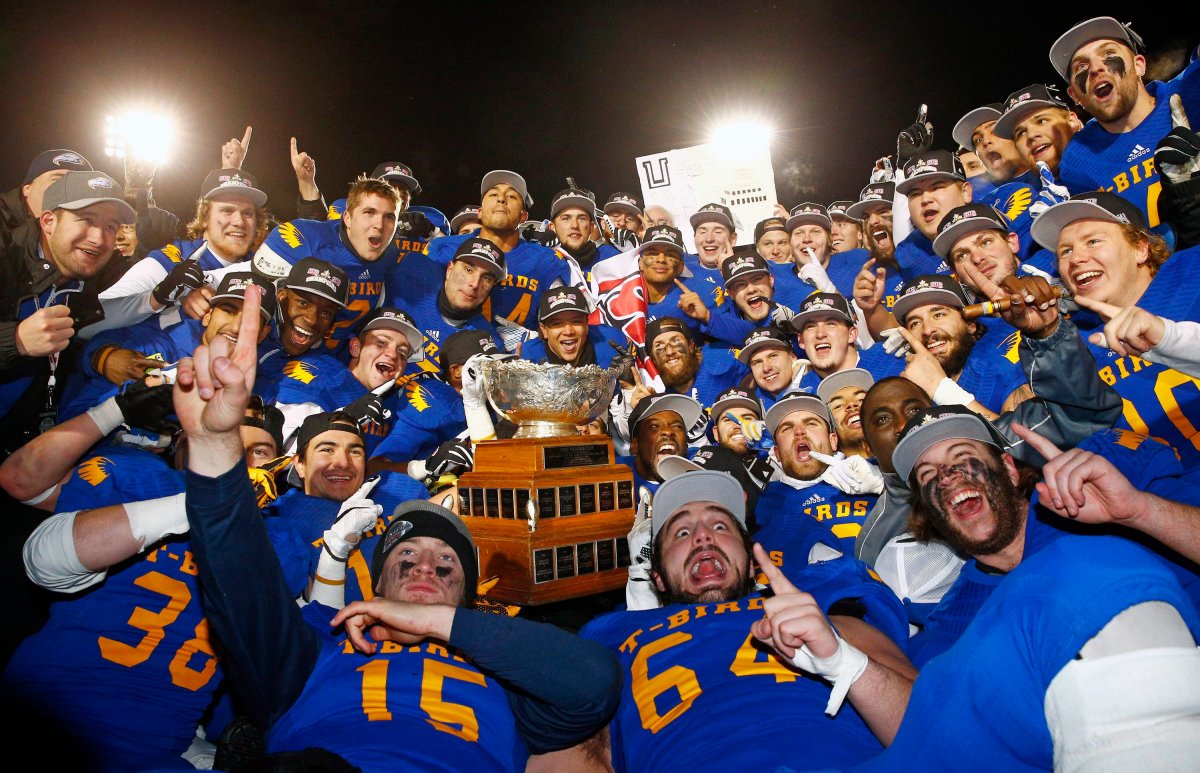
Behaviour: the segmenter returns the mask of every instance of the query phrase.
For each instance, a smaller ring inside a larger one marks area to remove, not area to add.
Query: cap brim
[[[994,221],[985,217],[976,217],[962,220],[945,229],[934,238],[932,245],[935,253],[943,259],[947,258],[956,243],[965,236],[979,231],[990,230],[1005,231],[1002,227]]]
[[[827,230],[831,230],[832,219],[828,217],[823,217],[819,215],[804,214],[790,217],[786,220],[785,229],[789,233],[801,225],[812,224],[818,225]]]
[[[820,398],[812,394],[793,394],[776,402],[764,415],[764,420],[769,434],[773,436],[778,425],[786,416],[797,411],[808,411],[822,418],[832,429],[833,425],[832,418],[827,406]]]
[[[666,411],[673,411],[679,414],[684,421],[685,427],[688,431],[697,423],[704,408],[695,400],[684,395],[668,394],[656,399],[654,403],[642,416],[638,417],[637,423],[640,423],[650,416]]]
[[[755,400],[739,397],[731,397],[723,400],[719,400],[712,405],[710,411],[710,417],[715,424],[725,412],[736,407],[743,407],[755,412],[757,416],[762,416],[762,405]]]
[[[688,471],[694,471],[704,469],[704,468],[692,461],[682,456],[676,455],[669,455],[661,458],[658,462],[656,468],[659,475],[664,481]]]
[[[964,305],[962,299],[951,290],[941,289],[931,289],[918,292],[897,299],[893,306],[892,313],[896,320],[902,324],[907,313],[917,307],[937,303],[962,309]]]
[[[712,470],[695,470],[682,473],[662,483],[653,498],[652,517],[652,544],[659,531],[670,519],[679,508],[690,503],[710,501],[715,502],[726,510],[745,528],[745,491],[737,480],[729,473]]]
[[[847,215],[852,219],[864,222],[868,216],[867,210],[877,207],[884,206],[891,210],[893,202],[883,199],[872,199],[872,200],[856,202],[848,207],[846,211]]]
[[[74,211],[100,203],[113,203],[119,209],[121,224],[130,225],[136,223],[137,217],[135,210],[123,199],[114,197],[96,197],[61,203],[58,208]]]
[[[962,147],[970,150],[974,150],[972,139],[975,129],[982,124],[991,121],[997,121],[1003,113],[995,108],[986,106],[977,108],[967,113],[957,122],[952,131],[952,138]]]
[[[416,362],[424,360],[425,356],[424,347],[424,335],[414,327],[397,320],[380,317],[368,324],[367,328],[362,331],[363,335],[370,330],[381,329],[389,329],[404,334],[410,345],[410,354],[408,358],[408,362]]]
[[[1046,210],[1033,221],[1031,233],[1035,241],[1052,253],[1057,253],[1058,239],[1062,229],[1074,222],[1082,220],[1096,220],[1117,223],[1125,222],[1112,213],[1096,204],[1086,201],[1065,201],[1053,206]]]
[[[749,365],[749,361],[753,354],[759,350],[768,347],[783,350],[792,351],[791,346],[786,342],[775,339],[764,339],[742,348],[738,352],[737,358],[742,364]]]
[[[1020,121],[1035,112],[1048,108],[1056,108],[1067,109],[1066,105],[1051,101],[1036,99],[1030,99],[1005,112],[996,122],[992,132],[999,138],[1012,141],[1015,127]]]
[[[571,197],[565,197],[554,202],[551,211],[551,218],[555,217],[561,212],[566,209],[573,208],[578,208],[583,210],[591,216],[595,209],[595,205],[593,201],[581,196],[577,197],[573,196]]]
[[[942,171],[937,171],[918,175],[900,182],[896,186],[896,190],[901,194],[907,196],[909,191],[919,182],[944,179],[959,182],[965,182],[965,179],[955,174]]]
[[[913,432],[901,439],[893,451],[892,457],[893,467],[902,480],[907,482],[915,465],[926,450],[941,441],[953,439],[975,440],[1000,448],[995,438],[989,431],[982,418],[964,415],[949,415],[917,428]]]
[[[222,200],[229,197],[240,197],[249,200],[255,207],[264,207],[268,199],[267,194],[261,190],[246,186],[226,186],[212,189],[201,198],[208,200]]]
[[[817,396],[827,405],[834,395],[842,389],[851,386],[867,389],[874,385],[875,381],[871,373],[864,368],[851,368],[830,374],[817,385]]]
[[[492,275],[496,278],[497,285],[503,281],[507,276],[507,272],[505,268],[492,261],[484,259],[474,254],[466,254],[454,258],[454,260],[468,260],[487,268]]]
[[[640,215],[643,213],[633,205],[617,202],[604,204],[602,211],[606,213],[610,213],[610,210],[621,210],[636,215]]]
[[[212,296],[209,300],[210,305],[215,305],[215,303],[221,300],[230,299],[236,300],[244,302],[244,296],[232,293],[225,293]],[[263,303],[260,307],[260,312],[268,321],[274,318],[274,309]]]
[[[821,316],[834,316],[840,320],[852,325],[857,324],[857,321],[845,313],[837,309],[827,308],[821,308],[808,311],[797,312],[789,321],[789,326],[793,332],[800,334],[803,325],[807,320]]]
[[[732,231],[736,228],[731,220],[720,213],[706,212],[699,212],[694,214],[689,218],[689,222],[693,230],[706,222],[716,222],[726,227]]]
[[[533,200],[528,191],[527,184],[522,176],[509,170],[493,170],[485,175],[482,179],[480,193],[481,197],[490,189],[499,184],[507,184],[522,193],[526,209],[532,206]]]
[[[382,179],[390,183],[394,182],[398,182],[404,185],[411,193],[417,193],[420,189],[420,185],[414,177],[406,175],[394,173],[382,175]]]
[[[1068,69],[1074,53],[1080,47],[1092,41],[1100,39],[1113,39],[1129,45],[1129,36],[1125,27],[1112,17],[1097,17],[1077,24],[1059,37],[1051,47],[1049,53],[1049,58],[1053,67],[1065,82],[1068,78]]]
[[[347,308],[346,303],[324,291],[318,290],[310,286],[302,284],[298,285],[289,284],[285,282],[284,287],[286,289],[318,296],[329,300],[337,305],[341,308]]]

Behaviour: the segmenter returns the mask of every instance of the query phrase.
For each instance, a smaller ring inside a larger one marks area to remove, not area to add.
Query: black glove
[[[1200,135],[1190,128],[1189,121],[1181,101],[1178,95],[1171,95],[1170,106],[1173,129],[1159,141],[1154,154],[1157,168],[1168,184],[1179,184],[1196,177],[1200,170]]]
[[[410,210],[400,213],[397,219],[397,229],[396,234],[398,238],[428,239],[437,228],[423,212]]]
[[[205,281],[204,273],[196,261],[186,260],[176,265],[160,283],[152,290],[152,297],[161,305],[169,305],[178,301],[183,295],[204,285]]]
[[[613,246],[623,252],[637,248],[640,244],[640,240],[636,233],[630,230],[613,226],[612,231],[613,235],[611,241]]]
[[[381,398],[373,393],[369,392],[340,410],[352,417],[360,427],[372,421],[381,425],[391,419],[392,411],[384,406]]]
[[[161,434],[168,434],[179,428],[175,424],[167,421],[166,417],[173,413],[172,384],[163,384],[151,387],[146,385],[143,379],[131,384],[123,391],[115,396],[115,401],[127,425]]]
[[[437,449],[425,462],[426,469],[428,476],[435,479],[446,474],[460,474],[473,468],[474,460],[474,444],[468,439],[455,438],[442,443]]]
[[[917,120],[899,133],[897,140],[897,155],[899,159],[909,159],[926,152],[931,148],[933,139],[932,134],[932,124],[926,120],[926,106],[922,105],[919,110]]]

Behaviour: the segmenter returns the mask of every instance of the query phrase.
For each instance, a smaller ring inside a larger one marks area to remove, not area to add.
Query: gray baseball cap
[[[128,225],[136,222],[136,211],[122,198],[122,187],[112,178],[100,172],[76,170],[68,172],[48,187],[43,196],[43,211],[62,209],[75,211],[98,203],[109,202],[117,206],[122,223]]]
[[[963,406],[948,405],[923,408],[913,414],[902,433],[892,455],[894,469],[903,481],[907,481],[920,458],[930,447],[944,440],[955,439],[976,440],[993,446],[1002,451],[1008,451],[1008,445],[996,429],[986,419]]]
[[[681,507],[694,502],[714,502],[730,513],[742,527],[746,528],[745,492],[736,479],[728,473],[709,470],[685,471],[668,479],[659,486],[652,500],[652,542],[657,539],[659,531]]]

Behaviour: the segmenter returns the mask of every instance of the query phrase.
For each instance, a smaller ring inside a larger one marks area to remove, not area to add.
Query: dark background
[[[72,147],[121,181],[121,165],[103,154],[104,116],[142,102],[166,107],[178,123],[174,154],[155,176],[159,203],[183,215],[191,211],[205,173],[219,164],[219,146],[251,125],[255,128],[245,168],[259,175],[280,218],[294,215],[295,183],[287,155],[292,134],[317,161],[317,181],[332,201],[353,177],[387,159],[409,163],[426,191],[414,201],[449,213],[478,197],[478,181],[489,168],[510,168],[525,174],[535,200],[532,216],[545,217],[548,200],[570,174],[602,198],[616,190],[638,191],[633,157],[707,141],[711,126],[723,117],[749,111],[769,118],[778,129],[771,149],[782,203],[856,198],[876,158],[895,151],[895,134],[914,119],[918,104],[928,104],[937,147],[954,147],[948,132],[963,113],[1033,82],[1057,83],[1046,53],[1056,37],[1081,19],[1108,13],[1133,24],[1147,41],[1152,65],[1165,54],[1167,76],[1180,69],[1200,36],[1193,23],[1154,4],[1089,6],[1087,12],[1040,4],[944,4],[731,2],[546,4],[284,3],[265,0],[234,5],[153,3],[47,4],[0,14],[0,113],[5,121],[0,190],[19,184],[34,154],[52,147]]]

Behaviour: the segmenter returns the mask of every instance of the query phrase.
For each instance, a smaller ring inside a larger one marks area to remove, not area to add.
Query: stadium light
[[[150,161],[159,166],[167,161],[175,132],[173,120],[162,113],[140,110],[117,115],[106,115],[105,130],[105,156],[122,159],[127,155],[134,158]]]
[[[711,134],[710,142],[718,154],[730,160],[751,157],[769,146],[774,129],[765,121],[747,118],[729,121],[716,126]]]

